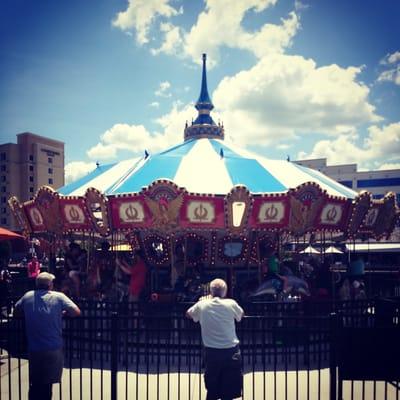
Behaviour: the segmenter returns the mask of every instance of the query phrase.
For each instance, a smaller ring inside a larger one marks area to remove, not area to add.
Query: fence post
[[[337,360],[336,356],[337,346],[337,337],[338,329],[337,331],[338,323],[338,317],[336,313],[331,313],[329,322],[330,328],[330,335],[329,350],[330,348],[329,357],[329,361],[330,383],[330,400],[337,400]]]
[[[110,359],[111,363],[111,400],[117,400],[117,383],[118,361],[118,332],[119,328],[118,323],[118,313],[114,311],[111,314],[111,355]]]

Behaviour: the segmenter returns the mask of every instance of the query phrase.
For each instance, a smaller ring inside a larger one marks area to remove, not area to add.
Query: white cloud
[[[192,105],[182,105],[177,101],[168,113],[159,118],[155,121],[161,128],[161,132],[154,132],[150,133],[143,125],[116,124],[104,133],[100,138],[100,142],[87,151],[87,155],[94,160],[111,160],[118,157],[118,152],[123,150],[128,151],[135,155],[143,154],[145,149],[153,153],[167,148],[183,141],[185,121],[190,121],[193,116],[195,111]]]
[[[204,9],[199,15],[193,26],[187,31],[180,27],[171,23],[170,19],[182,12],[182,8],[178,10],[170,5],[170,0],[129,0],[129,5],[127,10],[118,14],[112,25],[126,31],[136,29],[137,43],[141,46],[149,42],[149,30],[156,20],[163,18],[159,25],[159,30],[161,34],[161,45],[157,48],[150,48],[150,52],[154,55],[162,53],[188,58],[197,63],[201,62],[201,54],[205,52],[209,55],[209,67],[212,68],[218,61],[220,57],[220,50],[223,46],[250,51],[258,57],[268,54],[281,53],[289,46],[300,25],[298,16],[295,12],[291,12],[286,19],[282,19],[280,24],[265,24],[258,30],[254,31],[246,30],[242,25],[244,18],[251,13],[259,13],[276,4],[277,0],[216,0],[206,0]],[[296,11],[304,8],[299,2]]]
[[[77,180],[78,179],[82,177],[96,168],[96,164],[93,162],[88,162],[74,161],[67,164],[66,163],[65,170],[65,183],[67,184]]]
[[[165,17],[167,18],[175,16],[182,13],[182,8],[178,10],[170,5],[171,0],[129,0],[128,8],[124,11],[118,13],[112,23],[114,26],[119,28],[124,31],[128,31],[132,29],[136,30],[136,39],[138,44],[142,45],[149,42],[148,36],[150,27],[156,18],[161,17]]]
[[[368,169],[375,165],[381,165],[378,169],[396,168],[400,163],[400,121],[381,127],[374,125],[368,129],[368,137],[363,141],[361,147],[356,141],[357,136],[340,136],[336,139],[331,141],[327,140],[323,140],[316,143],[311,153],[299,152],[298,159],[321,158],[327,158],[331,164],[352,163],[355,161],[360,164],[360,168]]]
[[[264,57],[252,68],[222,80],[213,94],[213,101],[217,106],[226,128],[226,133],[242,145],[257,143],[266,146],[295,139],[299,134],[321,133],[333,136],[354,131],[356,126],[363,123],[378,122],[381,118],[375,114],[375,107],[368,102],[369,88],[356,80],[361,68],[352,67],[342,68],[334,64],[318,68],[313,60],[307,60],[300,56],[292,56],[276,54]]]
[[[295,0],[295,10],[297,11],[301,11],[309,8],[309,5],[301,2],[300,0]]]
[[[393,68],[389,69],[381,73],[378,78],[378,82],[385,82],[383,81],[392,82],[396,84],[396,85],[400,85],[400,64]]]
[[[184,37],[184,55],[191,57],[194,62],[199,62],[201,53],[206,52],[210,57],[210,68],[217,63],[220,57],[220,48],[224,46],[252,51],[258,58],[266,54],[281,53],[289,45],[299,26],[298,18],[294,12],[290,13],[288,18],[282,20],[280,25],[268,24],[263,25],[259,31],[254,32],[246,31],[241,24],[247,12],[260,12],[275,4],[277,0],[237,0],[233,2],[229,0],[207,0],[205,10],[199,15],[196,23]]]
[[[169,55],[178,54],[181,52],[182,47],[183,43],[181,29],[178,27],[170,23],[160,23],[160,29],[162,33],[163,31],[164,37],[163,42],[161,46],[157,49],[153,48],[150,50],[153,55],[156,55],[160,53],[164,53]]]
[[[396,169],[400,169],[400,162],[396,163],[385,163],[381,165],[380,164],[379,170],[387,170]]]
[[[394,64],[400,62],[400,51],[397,51],[391,54],[387,54],[380,62],[380,64],[385,65],[390,64]]]
[[[163,131],[163,136],[165,140],[168,145],[175,145],[183,141],[184,133],[185,122],[190,122],[192,118],[196,116],[196,111],[194,108],[193,104],[189,104],[183,105],[179,102],[175,102],[171,110],[166,114],[157,119],[156,122],[162,127]]]
[[[159,102],[155,101],[149,104],[151,108],[152,107],[155,108],[159,108],[160,104]]]
[[[115,145],[113,144],[105,144],[101,142],[100,142],[94,146],[87,151],[87,154],[90,159],[97,160],[104,160],[113,159],[115,158],[117,153],[117,149]]]
[[[392,82],[396,84],[396,85],[400,85],[400,51],[397,51],[391,54],[387,54],[380,62],[386,69],[381,72],[376,82]]]
[[[266,24],[258,32],[250,34],[248,33],[244,34],[238,41],[238,47],[252,51],[256,56],[260,58],[266,55],[277,53],[283,53],[284,50],[291,45],[291,40],[295,35],[300,25],[297,15],[293,12],[290,12],[288,19],[281,19],[282,25]]]
[[[171,97],[171,93],[168,92],[168,89],[170,89],[171,85],[168,81],[165,81],[160,83],[159,88],[155,91],[155,95],[159,97]]]
[[[375,157],[380,158],[385,157],[386,161],[388,161],[394,158],[400,159],[400,122],[397,122],[384,126],[381,128],[377,126],[371,126],[368,130],[369,134],[365,141],[365,146],[373,151]]]
[[[87,154],[91,159],[98,160],[107,160],[116,159],[118,150],[128,150],[136,154],[143,153],[149,141],[151,141],[151,135],[143,125],[116,124],[102,135],[101,134],[100,142],[90,149],[88,150]]]

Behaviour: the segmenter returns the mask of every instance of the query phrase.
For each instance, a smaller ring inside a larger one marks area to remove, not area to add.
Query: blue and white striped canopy
[[[315,182],[330,195],[353,199],[357,193],[319,172],[292,162],[277,160],[271,160],[239,148],[220,139],[212,138],[194,138],[157,154],[125,160],[120,162],[99,166],[93,171],[84,177],[59,189],[59,194],[79,196],[83,195],[89,187],[93,187],[108,195],[137,192],[159,179],[168,179],[192,193],[213,194],[219,194],[226,195],[236,185],[245,185],[252,194],[282,193],[307,182]]]

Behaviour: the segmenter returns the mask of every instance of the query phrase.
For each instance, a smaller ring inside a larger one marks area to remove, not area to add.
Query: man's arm
[[[196,303],[186,311],[186,317],[191,319],[195,322],[198,322],[199,320],[199,312],[198,303]]]
[[[69,316],[70,317],[77,317],[81,315],[81,311],[77,305],[75,305],[65,310],[65,315]]]
[[[13,316],[16,317],[20,317],[24,315],[22,305],[18,302],[15,306],[13,312]]]
[[[62,302],[63,314],[68,316],[71,317],[77,317],[81,315],[81,311],[77,305],[63,293],[60,293],[61,298]]]
[[[24,312],[22,303],[23,301],[23,297],[19,300],[18,300],[14,307],[13,314],[13,316],[18,317],[20,317],[24,315]]]
[[[235,301],[234,303],[234,310],[235,318],[237,322],[240,322],[244,315],[244,311]]]

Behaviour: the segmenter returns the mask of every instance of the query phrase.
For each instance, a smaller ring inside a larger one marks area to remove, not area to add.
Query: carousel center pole
[[[170,280],[171,286],[173,286],[172,283],[173,275],[175,270],[175,266],[174,247],[174,237],[173,233],[171,233],[170,238],[170,261],[171,265],[170,272]]]
[[[258,270],[258,281],[259,285],[261,284],[262,280],[261,261],[260,258],[259,237],[258,232],[256,231],[255,230],[256,242],[256,251]]]

